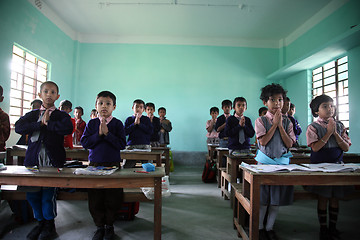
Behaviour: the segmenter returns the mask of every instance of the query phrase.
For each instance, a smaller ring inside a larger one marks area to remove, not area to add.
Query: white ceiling
[[[348,0],[135,0],[28,0],[33,4],[38,6],[39,10],[73,39],[83,42],[114,42],[137,43],[177,44],[214,45],[238,46],[278,47],[290,43],[300,35],[344,4]]]

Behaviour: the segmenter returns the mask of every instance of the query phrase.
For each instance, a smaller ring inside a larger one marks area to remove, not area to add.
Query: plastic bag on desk
[[[166,176],[162,177],[162,187],[161,185],[162,191],[162,197],[169,197],[171,195],[169,179],[169,176]],[[148,199],[153,200],[154,198],[154,188],[152,187],[145,187],[141,188],[144,194]]]

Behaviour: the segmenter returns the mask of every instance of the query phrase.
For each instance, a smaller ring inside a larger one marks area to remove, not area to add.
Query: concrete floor
[[[171,173],[170,183],[172,195],[167,198],[163,198],[162,219],[162,239],[169,240],[197,240],[206,239],[217,240],[238,239],[232,223],[232,212],[229,201],[222,200],[220,191],[216,183],[206,184],[202,183],[201,179],[202,167],[187,168],[183,167],[176,167],[175,172]],[[275,225],[275,229],[280,239],[318,239],[318,225],[316,213],[316,201],[312,200],[295,201],[293,206],[281,207]],[[56,225],[59,236],[57,239],[75,240],[84,239],[91,239],[95,228],[87,208],[87,201],[58,201],[58,215],[56,219]],[[134,221],[119,221],[115,223],[116,239],[135,240],[153,239],[153,203],[140,203],[140,210]],[[360,200],[340,202],[340,211],[338,227],[343,233],[343,239],[360,239]],[[3,201],[0,207],[0,238],[6,240],[26,239],[26,234],[37,224],[33,222],[19,226],[15,225],[7,203]]]

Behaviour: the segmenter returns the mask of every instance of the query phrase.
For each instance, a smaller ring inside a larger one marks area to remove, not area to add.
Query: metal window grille
[[[11,68],[11,77],[10,100],[10,107],[9,114],[11,126],[13,127],[16,121],[27,112],[31,110],[30,104],[36,97],[40,89],[40,85],[48,79],[48,64],[33,54],[13,44],[13,50]]]
[[[346,56],[333,61],[327,63],[322,66],[317,68],[312,71],[312,93],[314,97],[325,94],[333,98],[336,109],[335,114],[335,118],[343,123],[349,131],[349,106],[348,83],[348,57]]]

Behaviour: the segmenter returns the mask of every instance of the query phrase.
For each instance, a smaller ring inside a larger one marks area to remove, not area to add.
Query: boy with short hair
[[[98,113],[97,113],[96,109],[92,109],[90,114],[90,118],[92,119],[96,118]]]
[[[146,106],[145,112],[146,110],[147,115],[149,118],[153,127],[153,132],[150,139],[150,145],[153,147],[159,147],[160,145],[160,137],[159,133],[161,129],[160,119],[158,117],[154,116],[155,107],[154,103],[148,102],[150,103],[146,103],[145,108]]]
[[[97,167],[99,166],[110,167],[114,166],[120,168],[120,164],[121,160],[120,151],[125,148],[126,141],[123,123],[119,120],[112,116],[112,112],[116,109],[116,98],[114,94],[108,91],[102,91],[97,95],[96,102],[96,108],[98,112],[98,118],[92,119],[87,124],[83,135],[81,139],[81,143],[84,148],[89,149],[89,165]],[[92,239],[94,240],[113,239],[115,234],[113,224],[116,218],[116,215],[120,209],[123,199],[123,188],[117,188],[115,189],[88,189],[88,198],[89,210],[97,229]]]
[[[73,149],[73,139],[72,134],[74,133],[75,129],[75,119],[71,118],[71,119],[73,126],[73,131],[71,134],[64,136],[64,147],[66,148]],[[63,100],[60,102],[59,109],[60,110],[66,112],[70,117],[70,113],[72,110],[72,103],[68,100]]]
[[[296,138],[296,142],[293,145],[293,147],[299,147],[298,139],[300,134],[302,133],[302,130],[300,125],[296,119],[294,117],[295,111],[296,113],[295,106],[292,102],[290,105],[290,108],[288,112],[288,117],[292,123],[293,125],[293,130]]]
[[[129,136],[127,143],[127,149],[151,149],[150,142],[151,135],[153,131],[153,127],[149,118],[141,114],[144,112],[144,108],[145,104],[144,101],[140,99],[136,99],[133,103],[133,107],[132,107],[134,114],[126,119],[125,124],[125,134]]]
[[[210,110],[210,114],[212,118],[209,120],[207,120],[206,125],[207,135],[206,133],[207,140],[207,144],[218,144],[219,140],[218,136],[218,132],[215,130],[215,126],[217,118],[217,117],[219,114],[219,109],[216,107],[211,107]]]
[[[225,113],[218,117],[215,125],[215,129],[219,134],[219,147],[226,148],[228,148],[228,137],[226,136],[225,129],[226,121],[231,114],[230,113],[230,112],[232,108],[232,102],[229,100],[227,99],[222,101],[222,110]]]
[[[285,97],[284,100],[282,110],[281,108],[281,113],[286,116],[288,115],[288,110],[289,112],[291,102],[289,97]]]
[[[86,126],[86,123],[87,122],[83,121],[82,116],[84,113],[83,108],[80,106],[76,107],[75,107],[74,113],[75,125],[74,139],[73,140],[74,144],[79,145],[77,144],[81,144],[80,141],[80,140],[82,136]]]
[[[160,140],[160,145],[163,146],[170,144],[169,136],[169,132],[172,130],[172,126],[171,121],[166,118],[166,110],[164,107],[160,107],[158,110],[159,119],[160,119],[161,128],[159,134]]]
[[[6,151],[6,144],[5,144],[8,139],[10,135],[10,123],[8,114],[6,113],[0,108],[0,151]],[[1,85],[0,88],[0,102],[3,102],[4,97],[3,96],[3,89]]]
[[[258,113],[259,111],[259,117],[266,115],[268,109],[266,107],[263,107],[259,108]]]
[[[31,104],[31,110],[40,109],[41,105],[42,105],[42,101],[39,99],[35,99],[31,102],[30,106]]]
[[[65,162],[64,135],[72,133],[73,127],[70,116],[66,113],[57,109],[53,104],[60,97],[58,87],[55,82],[48,81],[41,84],[39,96],[43,101],[41,108],[27,113],[15,123],[15,131],[20,134],[29,134],[28,146],[24,162],[24,165],[28,167],[36,166],[43,167],[53,167],[62,168]],[[54,220],[56,216],[56,188],[50,187],[39,187],[37,192],[27,192],[27,199],[33,209],[34,215],[38,221],[38,225],[27,235],[27,240],[38,239],[43,240],[51,239],[56,236],[55,224]]]
[[[243,153],[250,153],[250,139],[255,135],[255,131],[252,124],[251,119],[243,115],[247,108],[247,100],[243,97],[236,97],[233,102],[233,107],[235,110],[234,115],[229,117],[226,122],[225,131],[229,139],[228,147],[229,149],[229,154],[237,155]]]

